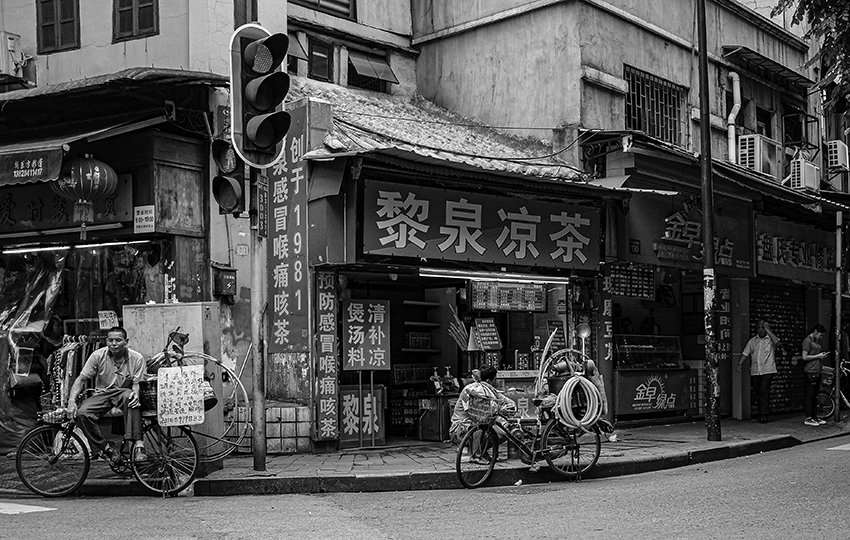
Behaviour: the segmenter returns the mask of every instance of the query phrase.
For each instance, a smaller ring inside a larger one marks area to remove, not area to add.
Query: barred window
[[[158,0],[114,0],[113,41],[119,41],[149,36],[158,34]]]
[[[355,0],[289,0],[291,3],[313,8],[320,11],[344,18],[354,20],[355,16]]]
[[[80,48],[79,27],[79,0],[39,0],[37,6],[38,53],[42,54],[77,48]]]
[[[681,144],[683,129],[683,116],[682,111],[686,89],[671,82],[625,65],[624,77],[628,84],[625,109],[625,129],[641,131],[651,136],[677,145]]]

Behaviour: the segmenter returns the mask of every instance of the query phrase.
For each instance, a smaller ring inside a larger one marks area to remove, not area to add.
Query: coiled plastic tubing
[[[600,392],[594,384],[582,375],[576,373],[568,379],[557,396],[554,409],[557,419],[571,428],[586,430],[598,421],[602,413],[602,401]],[[587,399],[587,409],[581,418],[577,418],[571,406],[576,390],[583,391]]]

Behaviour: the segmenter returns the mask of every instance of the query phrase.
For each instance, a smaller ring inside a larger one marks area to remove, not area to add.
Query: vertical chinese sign
[[[343,323],[343,370],[352,371],[370,371],[370,385],[365,391],[361,380],[357,394],[343,393],[342,398],[341,440],[359,439],[362,446],[365,436],[373,440],[383,437],[384,422],[379,390],[371,382],[371,372],[390,369],[389,353],[390,341],[389,300],[359,300],[351,299],[343,301],[342,311]]]
[[[291,110],[292,123],[284,142],[284,156],[267,171],[269,186],[268,215],[268,252],[267,277],[269,301],[268,380],[269,395],[285,394],[289,397],[309,398],[311,381],[308,356],[309,344],[309,274],[307,260],[307,190],[306,163],[302,158],[307,148],[308,127],[306,106]]]
[[[338,370],[337,317],[338,299],[336,285],[336,274],[332,272],[317,272],[316,277],[316,342],[317,350],[316,381],[316,440],[330,440],[339,438],[339,430],[338,401],[339,397]]]

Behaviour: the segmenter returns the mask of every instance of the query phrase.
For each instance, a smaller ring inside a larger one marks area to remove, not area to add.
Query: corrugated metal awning
[[[731,61],[743,62],[754,65],[776,76],[803,87],[809,87],[813,85],[814,81],[795,71],[745,46],[737,45],[723,45],[723,56]]]

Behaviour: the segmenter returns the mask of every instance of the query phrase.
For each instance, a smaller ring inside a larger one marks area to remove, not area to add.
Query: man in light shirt
[[[771,331],[767,321],[759,320],[757,324],[757,335],[752,337],[748,342],[737,365],[737,371],[740,372],[743,364],[747,359],[751,360],[750,372],[756,391],[759,417],[758,421],[762,423],[768,423],[770,386],[773,375],[777,372],[775,360],[775,351],[779,344],[779,340]]]

